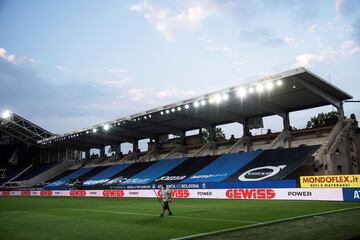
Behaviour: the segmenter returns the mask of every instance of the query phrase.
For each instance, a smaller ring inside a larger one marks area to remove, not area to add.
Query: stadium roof
[[[56,135],[37,142],[41,144],[59,144],[72,146],[80,149],[93,148],[125,142],[132,142],[139,139],[153,138],[162,134],[173,134],[178,135],[183,131],[191,130],[235,122],[243,123],[248,119],[273,115],[283,115],[289,112],[332,104],[338,108],[342,108],[342,102],[353,97],[303,67],[268,76],[248,83],[235,86],[170,104],[100,124],[62,135]]]
[[[25,119],[14,113],[8,112],[10,111],[6,111],[2,113],[0,121],[0,131],[20,141],[36,145],[38,141],[52,136],[54,135],[50,132]]]

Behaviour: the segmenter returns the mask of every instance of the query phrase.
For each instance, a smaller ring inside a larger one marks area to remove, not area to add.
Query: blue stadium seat
[[[248,163],[254,159],[263,151],[258,150],[250,152],[242,153],[238,153],[224,154],[219,157],[214,161],[191,176],[182,181],[181,183],[188,183],[211,182],[219,182],[225,179],[235,172],[242,168]]]

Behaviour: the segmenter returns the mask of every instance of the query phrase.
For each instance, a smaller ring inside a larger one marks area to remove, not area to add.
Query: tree
[[[225,140],[226,138],[225,139],[225,134],[221,128],[216,127],[214,132],[215,136],[215,140],[218,141]],[[202,136],[209,141],[210,139],[210,128],[205,128],[202,132]]]
[[[312,128],[319,127],[327,125],[334,124],[338,119],[338,112],[334,111],[331,111],[333,112],[323,113],[323,112],[318,114],[318,115],[311,118],[307,123],[307,128]]]

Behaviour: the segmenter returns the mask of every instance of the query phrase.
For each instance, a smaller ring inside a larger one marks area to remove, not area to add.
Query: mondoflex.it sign
[[[325,175],[323,176],[304,176],[300,177],[300,184],[302,188],[360,188],[360,175]]]

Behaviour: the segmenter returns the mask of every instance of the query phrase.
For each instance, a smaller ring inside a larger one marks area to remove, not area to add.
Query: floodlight
[[[187,103],[184,107],[185,109],[189,109],[189,105]]]
[[[246,96],[246,90],[243,88],[239,88],[236,93],[238,97],[243,98]]]
[[[11,116],[11,112],[8,110],[7,110],[3,112],[1,116],[2,116],[3,119],[6,119],[10,117]]]
[[[283,83],[282,80],[277,80],[276,83],[277,86],[282,86]]]
[[[150,119],[152,117],[150,113],[148,116]]]
[[[107,131],[110,129],[110,125],[109,124],[105,124],[103,127],[104,130]]]
[[[249,93],[252,94],[254,93],[254,88],[252,87],[249,88]]]
[[[146,115],[145,117],[144,115],[144,119],[147,119]]]
[[[165,113],[162,111],[159,113],[162,115]]]
[[[209,101],[210,104],[213,104],[215,101],[214,97],[210,97],[208,101]]]
[[[176,110],[181,111],[182,108],[180,106],[176,108],[178,109]]]
[[[137,120],[140,121],[142,119],[138,118]]]
[[[86,131],[86,134],[89,134],[89,131]]]
[[[266,87],[269,91],[270,90],[273,88],[273,83],[269,81],[269,82],[266,83]]]
[[[205,100],[201,100],[200,104],[203,106],[207,105],[206,104],[206,101]]]
[[[219,95],[216,95],[214,98],[215,103],[221,103],[222,99],[223,98]]]
[[[199,105],[199,101],[198,103],[197,101],[193,103],[194,107],[197,108],[198,108],[200,104]]]
[[[174,107],[173,109],[172,107],[171,112],[175,112],[176,111]]]
[[[96,133],[97,131],[97,129],[95,128],[91,130],[93,131],[91,132]]]
[[[171,112],[168,110],[166,110],[166,114],[169,114]]]
[[[263,89],[263,85],[261,84],[257,84],[256,87],[256,89],[258,93],[262,93]]]
[[[229,99],[229,95],[225,93],[225,94],[222,95],[222,99],[225,101],[227,101]]]

